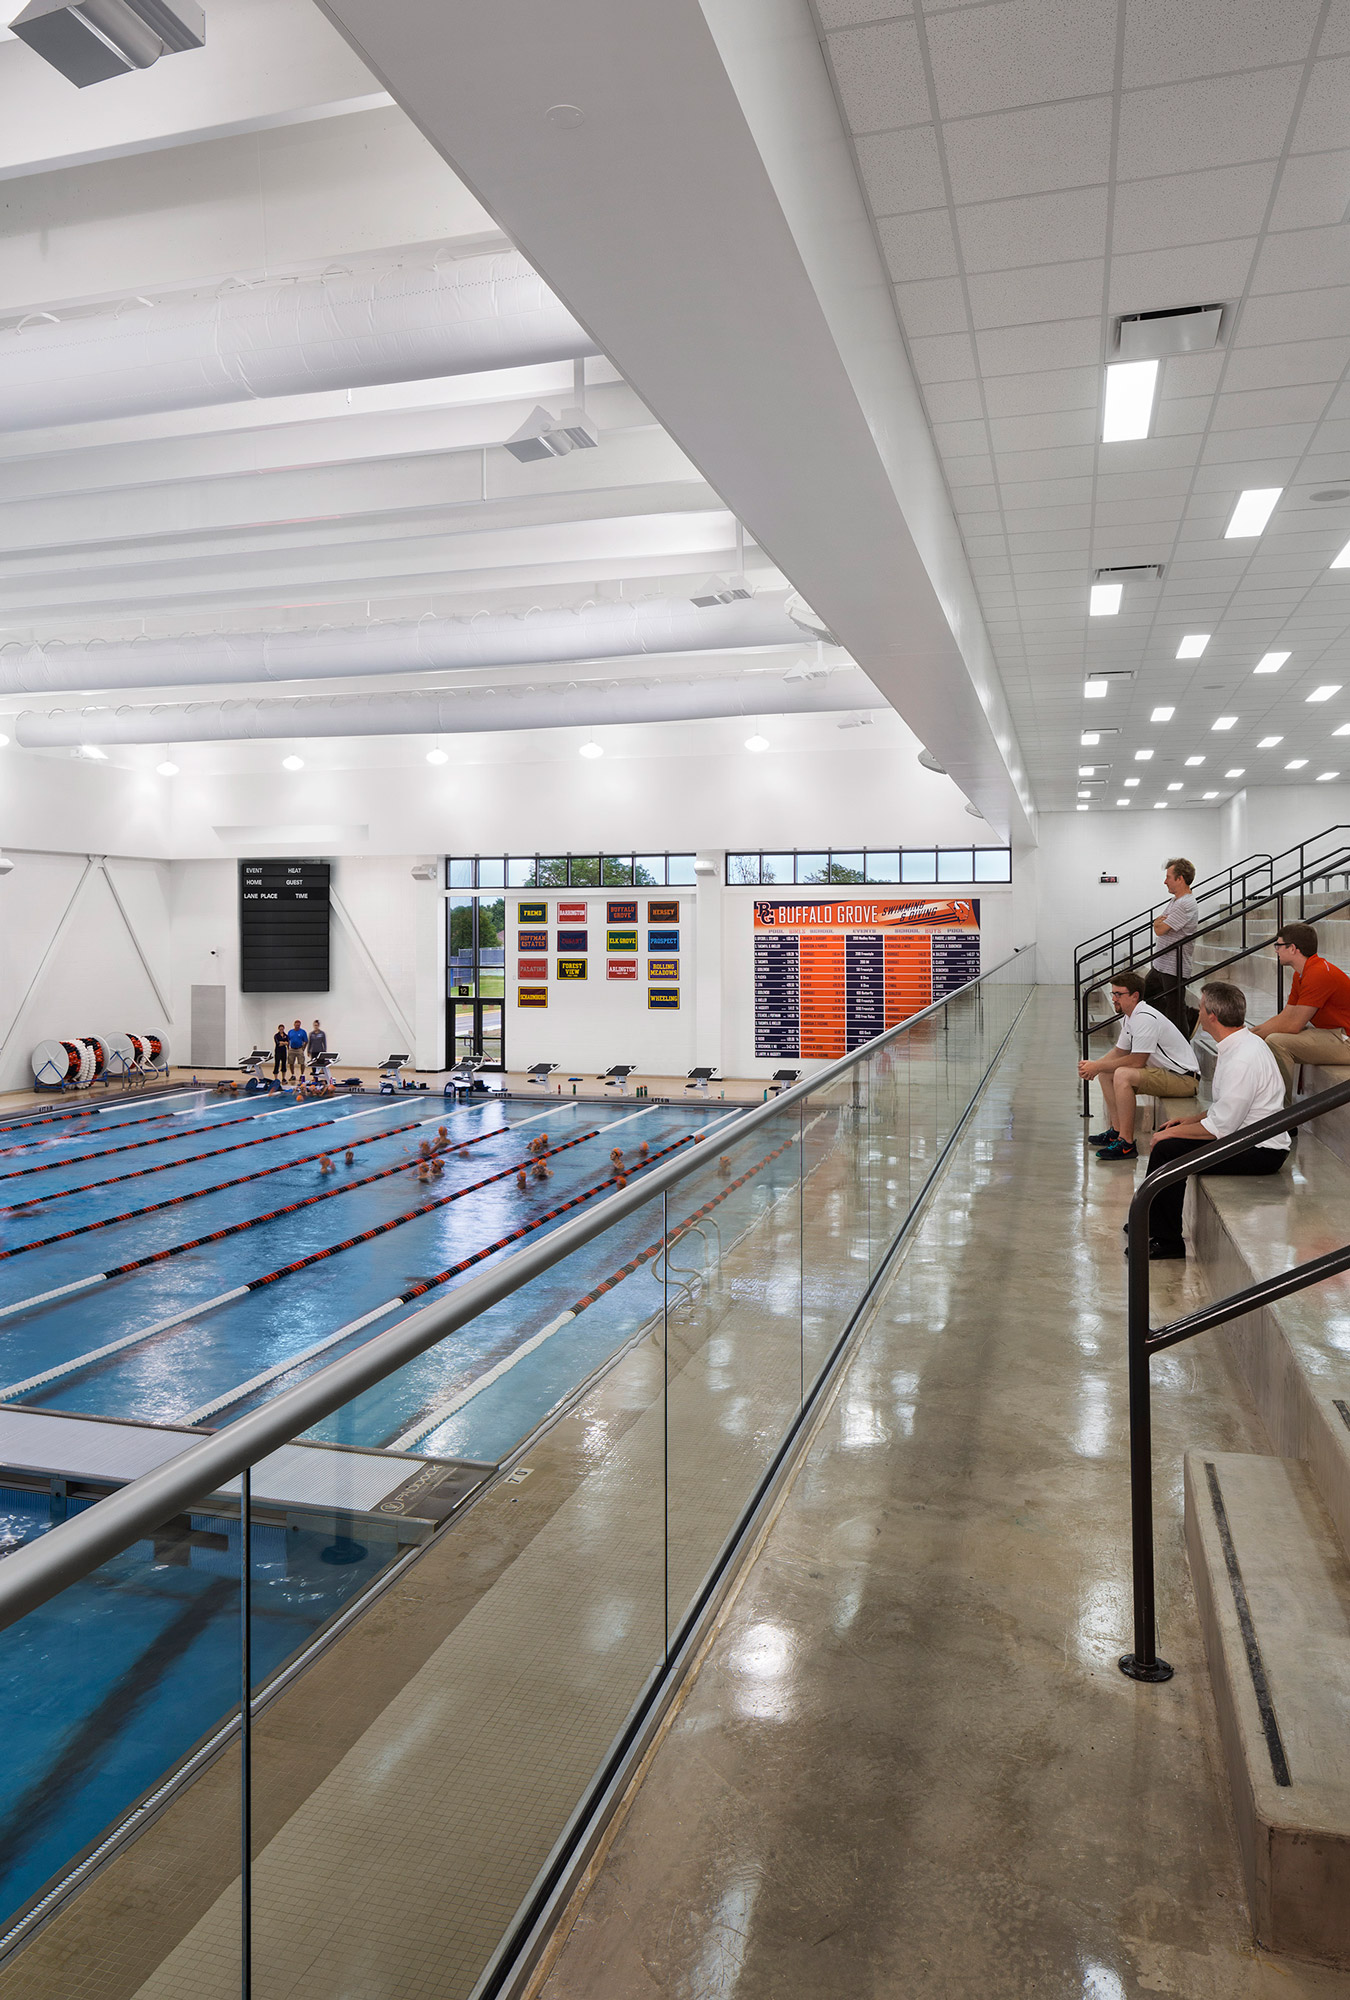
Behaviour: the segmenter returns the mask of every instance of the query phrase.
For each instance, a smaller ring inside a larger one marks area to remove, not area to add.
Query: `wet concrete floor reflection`
[[[787,2000],[799,1995],[1115,2000],[1172,1993],[1193,2000],[1327,2000],[1350,1993],[1350,1975],[1277,1958],[1252,1945],[1209,1683],[1181,1540],[1181,1462],[1184,1449],[1269,1450],[1259,1419],[1214,1336],[1155,1365],[1161,1647],[1178,1671],[1165,1688],[1134,1686],[1115,1667],[1130,1638],[1122,1224],[1135,1172],[1093,1162],[1077,1112],[1069,1002],[1060,988],[1039,991],[906,1260],[887,1291],[777,1521],[637,1793],[543,1990],[545,2000]],[[1155,1319],[1203,1296],[1203,1278],[1189,1265],[1155,1271]]]

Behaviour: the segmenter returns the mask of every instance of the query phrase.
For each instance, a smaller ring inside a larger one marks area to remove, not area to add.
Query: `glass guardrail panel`
[[[203,1907],[219,1897],[225,1915],[212,1989],[237,1994],[240,1975],[238,1696],[241,1684],[239,1522],[193,1514],[176,1515],[0,1633],[0,1693],[6,1718],[0,1816],[0,1978],[8,1971],[17,1993],[62,1993],[83,1980],[108,1993],[148,1991]],[[35,1455],[68,1462],[70,1472],[41,1490],[36,1480],[0,1489],[0,1534],[6,1555],[98,1502],[81,1470],[99,1458],[105,1473],[122,1443],[130,1453],[144,1436],[120,1440],[112,1426],[33,1413]]]
[[[808,1390],[823,1367],[869,1286],[871,1261],[866,1202],[866,1162],[869,1145],[866,1065],[860,1064],[839,1079],[810,1093],[802,1102],[802,1163],[805,1180],[802,1289],[803,1379]]]
[[[732,1126],[706,1148],[706,1164],[669,1192],[666,1253],[669,1629],[673,1639],[753,1499],[801,1408],[803,1389],[802,1336],[802,1233],[804,1201],[815,1193],[803,1179],[803,1109],[794,1104],[739,1141]]]
[[[254,1727],[253,2000],[290,2000],[298,1992],[469,1995],[637,1703],[664,1663],[667,1625],[666,1426],[666,1201],[658,1195],[293,1445],[319,1518],[319,1570],[338,1575],[372,1564],[379,1593],[364,1612],[260,1713]],[[693,1152],[714,1108],[632,1104],[585,1107],[611,1114],[601,1133],[571,1153],[537,1154],[553,1178],[536,1182],[532,1165],[521,1198],[545,1212],[595,1184],[604,1190],[670,1145]],[[175,1969],[194,1991],[230,1921],[224,1898],[199,1923]],[[403,1256],[432,1271],[456,1249],[454,1208],[419,1222]]]

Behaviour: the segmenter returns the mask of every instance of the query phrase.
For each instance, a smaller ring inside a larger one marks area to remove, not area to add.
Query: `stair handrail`
[[[1150,1361],[1153,1355],[1350,1268],[1350,1244],[1273,1275],[1155,1329],[1150,1323],[1149,1214],[1154,1200],[1162,1191],[1200,1172],[1207,1172],[1267,1139],[1300,1126],[1350,1102],[1350,1083],[1347,1079],[1145,1176],[1130,1203],[1127,1248],[1127,1299],[1131,1522],[1134,1646],[1117,1664],[1132,1679],[1155,1684],[1172,1678],[1173,1667],[1157,1653],[1153,1515]]]
[[[1283,880],[1236,908],[1210,920],[1183,939],[1169,938],[1155,940],[1149,950],[1137,954],[1130,962],[1135,969],[1152,965],[1157,959],[1177,953],[1182,946],[1192,945],[1229,923],[1245,919],[1266,902],[1278,904],[1277,928],[1286,921],[1283,900],[1298,891],[1300,920],[1303,915],[1308,885],[1326,874],[1345,873],[1350,877],[1350,843],[1303,871]],[[1115,966],[1084,979],[1077,964],[1075,968],[1075,1024],[1082,1060],[1090,1060],[1090,1040],[1121,1018],[1117,1011],[1094,1021],[1089,1018],[1091,995],[1122,968]],[[1204,969],[1204,979],[1222,969],[1269,947],[1270,939],[1244,945],[1227,959]],[[1349,898],[1316,913],[1321,920],[1348,906]],[[1090,1116],[1089,1087],[1085,1080],[1082,1089],[1082,1117]],[[1279,976],[1279,998],[1283,1005],[1283,969]],[[1184,985],[1197,983],[1195,974],[1186,977]],[[1328,832],[1350,830],[1337,827]]]
[[[1333,857],[1324,855],[1310,862],[1307,851],[1333,836],[1350,833],[1350,825],[1338,822],[1273,855],[1252,855],[1194,884],[1191,892],[1199,901],[1208,900],[1234,881],[1243,881],[1265,868],[1269,878],[1265,894],[1272,895],[1282,886],[1286,893],[1302,881],[1314,879],[1331,865]],[[1146,910],[1105,929],[1074,948],[1075,985],[1084,964],[1091,957],[1150,928],[1155,916],[1168,905],[1164,898]],[[1233,915],[1262,892],[1249,891],[1233,906]],[[1281,871],[1281,866],[1297,855],[1297,864]],[[1343,840],[1338,853],[1344,854],[1347,845]]]

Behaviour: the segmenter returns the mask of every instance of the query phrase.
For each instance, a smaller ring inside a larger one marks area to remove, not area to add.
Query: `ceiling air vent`
[[[1225,308],[1221,303],[1120,316],[1116,323],[1116,357],[1122,361],[1136,361],[1211,351],[1219,344]]]
[[[1163,564],[1141,564],[1098,567],[1093,572],[1093,580],[1097,582],[1127,582],[1160,580],[1164,572]]]

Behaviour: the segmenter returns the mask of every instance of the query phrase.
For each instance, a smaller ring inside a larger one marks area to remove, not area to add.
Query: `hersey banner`
[[[816,901],[765,900],[754,903],[755,1045],[757,1057],[836,1058],[854,1049],[978,976],[980,968],[979,902],[968,898],[857,897]]]

